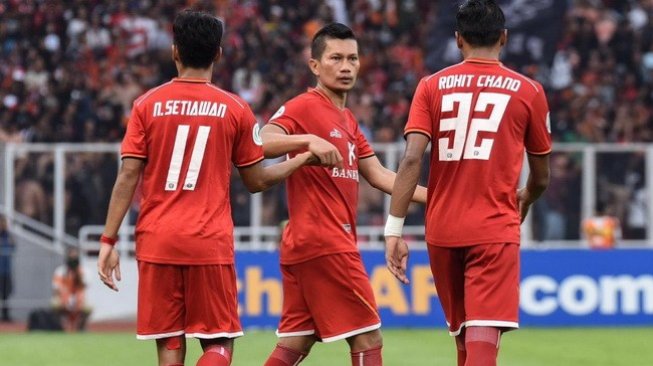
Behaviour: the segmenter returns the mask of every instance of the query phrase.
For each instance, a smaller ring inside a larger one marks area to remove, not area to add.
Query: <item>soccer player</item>
[[[542,85],[502,66],[498,59],[507,38],[504,14],[494,0],[467,0],[458,9],[456,39],[465,61],[420,80],[414,96],[405,130],[407,142],[405,154],[400,164],[392,195],[390,213],[385,229],[387,266],[399,280],[407,283],[406,271],[408,248],[400,238],[408,203],[420,174],[421,160],[428,143],[432,143],[426,218],[426,238],[433,276],[451,335],[455,336],[458,353],[458,366],[495,365],[501,333],[518,327],[520,225],[532,204],[548,186],[551,144],[547,101]],[[517,190],[525,149],[528,154],[529,178],[525,188]]]
[[[285,162],[264,169],[261,162],[264,158],[257,123],[249,107],[242,99],[211,84],[213,65],[221,55],[222,22],[208,14],[187,10],[178,14],[174,22],[172,53],[178,72],[178,77],[145,93],[135,101],[121,149],[123,162],[112,193],[98,261],[99,276],[107,286],[117,291],[115,280],[120,280],[119,256],[114,247],[119,227],[132,199],[138,180],[142,179],[141,209],[136,228],[136,253],[139,274],[137,339],[155,339],[160,366],[183,365],[185,354],[185,336],[198,338],[205,352],[196,365],[229,365],[233,347],[233,338],[243,335],[237,312],[237,295],[229,188],[232,163],[237,167],[246,186],[252,192],[263,190],[280,181],[312,159],[312,154],[307,152]]]
[[[354,116],[345,106],[347,94],[354,86],[359,68],[358,44],[352,31],[343,24],[333,23],[318,31],[312,41],[309,67],[317,79],[317,87],[286,102],[262,130],[263,147],[267,158],[287,154],[294,155],[316,139],[325,140],[339,152],[323,163],[340,165],[332,168],[306,167],[296,171],[288,179],[289,222],[283,234],[280,253],[284,301],[278,332],[279,343],[266,362],[265,366],[286,366],[297,365],[305,358],[316,341],[329,342],[346,339],[350,346],[352,365],[382,365],[380,321],[372,291],[356,243],[356,220],[359,179],[359,172],[372,186],[389,193],[394,182],[395,173],[382,166],[362,133]],[[426,190],[423,186],[414,195],[416,201],[425,202]]]

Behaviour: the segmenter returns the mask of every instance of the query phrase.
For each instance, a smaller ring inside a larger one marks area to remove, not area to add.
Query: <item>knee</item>
[[[379,348],[383,346],[383,339],[381,331],[377,329],[373,331],[354,336],[348,339],[348,342],[352,351],[360,351],[372,349]]]
[[[313,337],[285,337],[279,339],[278,344],[283,347],[288,348],[301,353],[308,355],[313,346],[317,340]]]

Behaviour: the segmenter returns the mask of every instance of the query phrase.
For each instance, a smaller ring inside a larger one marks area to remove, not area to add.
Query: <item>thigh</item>
[[[451,335],[458,335],[465,323],[466,318],[465,305],[465,286],[464,259],[466,248],[458,248],[440,247],[431,245],[427,245],[431,269],[434,279],[437,292],[448,326]]]
[[[157,339],[180,335],[184,334],[185,320],[185,310],[183,284],[183,266],[150,263],[139,261],[138,266],[139,275],[138,292],[137,325],[137,339]]]
[[[466,322],[467,326],[489,326],[503,328],[518,328],[519,296],[519,245],[510,243],[502,244],[477,245],[469,248],[466,257],[465,282],[465,307],[467,316]]]
[[[359,253],[351,252],[324,256],[296,265],[296,276],[299,280],[300,287],[316,327],[316,335],[324,342],[331,342],[347,338],[379,329],[381,325],[373,293]]]
[[[306,302],[298,280],[294,273],[295,266],[291,265],[281,265],[281,269],[283,292],[283,303],[282,312],[277,332],[277,336],[281,338],[311,336],[315,334],[315,326],[312,315]]]
[[[243,335],[242,329],[238,314],[237,282],[234,264],[226,265],[207,265],[187,266],[184,271],[186,318],[186,325],[185,329],[187,337],[193,337],[203,339],[228,338],[235,338]]]

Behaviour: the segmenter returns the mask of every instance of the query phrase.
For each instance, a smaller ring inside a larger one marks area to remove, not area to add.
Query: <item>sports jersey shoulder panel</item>
[[[238,96],[232,93],[226,91],[206,81],[205,85],[225,96],[227,96],[227,97],[241,108],[241,110],[246,108],[247,103]]]
[[[534,89],[536,93],[537,94],[541,92],[542,88],[540,84],[536,81],[529,78],[524,75],[504,66],[505,65],[500,65],[501,69],[502,69],[524,81],[525,81],[531,85]]]
[[[167,86],[171,85],[174,81],[170,81],[168,82],[160,85],[147,91],[147,92],[143,94],[134,101],[134,107],[138,107],[150,97],[156,93],[157,92],[162,90]]]

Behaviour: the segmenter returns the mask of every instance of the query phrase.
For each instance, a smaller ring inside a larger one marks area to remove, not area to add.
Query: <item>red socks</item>
[[[279,345],[276,346],[276,347],[263,366],[296,366],[305,358],[307,354]]]
[[[351,356],[352,366],[382,366],[382,347],[375,348],[356,352],[351,352]]]
[[[201,357],[197,360],[196,366],[229,366],[231,362],[231,354],[228,349],[224,347],[219,345],[215,345],[208,348]]]
[[[464,333],[464,332],[459,335],[455,337],[456,346],[457,350],[457,366],[465,366],[466,359],[467,355],[465,346]]]
[[[499,343],[501,333],[498,328],[490,327],[467,327],[465,334],[465,339],[466,359],[465,366],[496,366]]]

